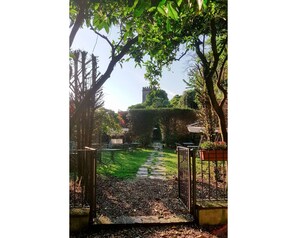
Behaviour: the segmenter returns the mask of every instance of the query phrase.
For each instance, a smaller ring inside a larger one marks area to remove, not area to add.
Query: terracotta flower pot
[[[200,158],[201,160],[214,161],[227,161],[228,157],[228,155],[227,150],[199,150]]]

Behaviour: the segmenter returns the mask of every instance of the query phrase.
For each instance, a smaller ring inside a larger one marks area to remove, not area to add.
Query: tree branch
[[[209,70],[208,69],[209,63],[206,58],[204,54],[202,53],[200,49],[200,45],[202,44],[201,40],[198,38],[195,43],[195,46],[196,52],[198,56],[201,60],[203,65],[204,70],[205,71],[206,71],[207,75]],[[204,49],[203,50],[204,52]]]
[[[115,53],[115,48],[114,46],[110,41],[107,36],[106,36],[102,34],[97,31],[96,30],[91,24],[90,26],[91,30],[93,30],[96,34],[102,38],[107,41],[107,42],[110,46],[112,50],[112,58],[114,57]]]
[[[85,96],[70,119],[70,127],[74,126],[74,124],[79,118],[83,110],[92,96],[102,87],[105,82],[109,77],[115,66],[121,59],[128,52],[132,45],[136,43],[138,40],[138,36],[137,36],[133,38],[128,40],[128,41],[124,46],[119,54],[113,57],[112,58],[104,74],[100,76],[100,77],[93,86],[93,87],[88,90]]]
[[[189,50],[190,49],[186,49],[186,50],[184,53],[183,52],[179,58],[175,58],[175,61],[179,61],[186,55]]]
[[[82,26],[85,19],[85,13],[87,8],[88,2],[88,0],[78,0],[78,3],[79,11],[76,17],[75,22],[74,22],[70,33],[69,40],[69,46],[70,48],[74,40],[76,34],[81,26]]]
[[[224,96],[220,104],[220,107],[222,107],[227,98],[227,90],[221,85],[221,81],[224,68],[224,66],[227,61],[227,54],[222,64],[218,78],[217,85],[218,88],[222,91]]]

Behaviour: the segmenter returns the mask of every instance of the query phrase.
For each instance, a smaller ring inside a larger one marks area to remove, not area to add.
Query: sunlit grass
[[[102,152],[102,163],[97,163],[97,173],[103,175],[116,177],[122,179],[130,179],[135,178],[138,170],[146,161],[148,157],[153,151],[150,149],[138,149],[134,151],[120,151],[115,153],[114,157],[114,161],[111,160],[110,152]]]
[[[103,175],[116,177],[122,179],[131,179],[135,178],[138,170],[146,161],[150,155],[154,157],[158,156],[158,152],[155,152],[151,149],[139,149],[133,152],[129,151],[124,151],[116,152],[114,161],[111,160],[110,152],[102,152],[102,163],[97,163],[97,173]],[[164,148],[162,152],[163,156],[163,160],[166,171],[166,176],[170,177],[173,176],[177,176],[178,171],[177,164],[177,155],[174,149]],[[151,164],[155,164],[158,159],[154,158]]]
[[[178,171],[177,160],[177,155],[174,149],[163,148],[163,155],[164,155],[163,159],[166,170],[166,175],[169,176],[177,176]]]

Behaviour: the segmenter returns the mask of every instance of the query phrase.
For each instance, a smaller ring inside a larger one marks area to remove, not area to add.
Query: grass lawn
[[[135,178],[138,170],[146,161],[149,156],[153,153],[153,157],[157,156],[159,152],[155,152],[151,149],[139,149],[133,152],[129,151],[124,151],[116,152],[114,162],[111,160],[109,152],[102,152],[102,163],[97,163],[97,173],[103,175],[116,177],[122,179],[131,179]],[[164,148],[162,154],[163,152],[163,157],[164,165],[166,169],[166,175],[170,177],[173,176],[177,176],[177,155],[173,149]],[[155,164],[158,159],[154,158],[151,164]]]
[[[163,151],[163,155],[164,155],[163,159],[166,170],[167,177],[168,176],[173,176],[173,175],[177,176],[178,172],[177,159],[177,155],[174,149],[164,148]]]
[[[152,149],[138,149],[134,151],[122,151],[116,152],[114,157],[114,161],[115,162],[111,161],[110,154],[109,152],[104,152],[103,151],[101,161],[102,159],[102,163],[97,163],[97,173],[102,175],[111,176],[123,179],[130,179],[135,178],[137,172],[139,168],[140,167],[144,164],[148,157],[152,152]]]

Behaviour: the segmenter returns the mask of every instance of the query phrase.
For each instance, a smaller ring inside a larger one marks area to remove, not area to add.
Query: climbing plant
[[[189,133],[186,126],[196,120],[196,113],[194,110],[190,109],[164,108],[158,109],[137,109],[129,110],[128,116],[129,120],[129,127],[133,135],[134,139],[139,141],[144,145],[149,145],[152,141],[153,130],[156,125],[160,126],[163,142],[168,146],[173,145],[179,141],[183,141],[189,138]]]

